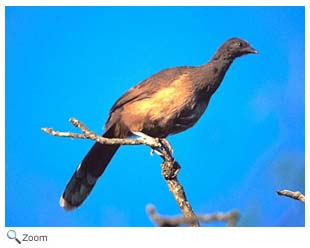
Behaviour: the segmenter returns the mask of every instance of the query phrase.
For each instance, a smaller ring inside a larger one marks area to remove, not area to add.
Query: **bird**
[[[179,66],[162,70],[146,79],[130,89],[119,98],[112,107],[105,125],[105,131],[102,136],[108,138],[127,138],[137,135],[142,137],[165,138],[170,135],[176,134],[191,128],[200,118],[205,111],[209,103],[211,97],[216,91],[221,84],[227,71],[232,63],[235,59],[244,55],[259,53],[248,42],[240,38],[230,38],[221,45],[207,63],[200,66]],[[80,206],[91,192],[97,181],[103,173],[120,146],[115,144],[111,145],[103,144],[96,142],[83,159],[67,184],[63,193],[60,199],[60,206],[66,210],[72,210]]]

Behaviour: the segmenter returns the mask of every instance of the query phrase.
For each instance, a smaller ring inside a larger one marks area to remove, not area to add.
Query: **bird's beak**
[[[247,53],[258,54],[258,51],[255,49],[251,47],[247,47],[245,50]]]

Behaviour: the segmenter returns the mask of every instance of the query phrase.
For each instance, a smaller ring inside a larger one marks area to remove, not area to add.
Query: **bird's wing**
[[[163,87],[166,87],[184,73],[188,73],[188,71],[191,67],[183,66],[185,67],[177,67],[163,70],[159,72],[144,80],[135,86],[130,89],[124,94],[120,97],[112,107],[110,112],[112,112],[129,102],[138,101],[149,97],[157,91]]]
[[[150,97],[156,92],[164,87],[167,87],[171,83],[177,79],[182,75],[189,72],[191,68],[195,68],[190,66],[184,66],[182,67],[178,67],[166,69],[159,72],[146,79],[130,89],[124,94],[120,97],[112,107],[110,111],[110,115],[106,124],[106,126],[109,126],[108,122],[109,123],[112,113],[123,107],[123,106],[129,102],[133,102],[141,100]]]

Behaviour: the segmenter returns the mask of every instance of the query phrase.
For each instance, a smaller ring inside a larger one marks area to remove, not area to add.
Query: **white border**
[[[90,228],[15,228],[17,234],[28,233],[36,235],[48,235],[48,242],[44,243],[28,243],[27,247],[37,246],[38,247],[56,247],[89,245],[115,247],[135,247],[158,246],[167,247],[171,245],[176,246],[180,245],[193,247],[198,246],[214,247],[214,243],[218,247],[236,245],[239,247],[274,246],[287,247],[300,246],[307,243],[306,236],[309,236],[309,229],[310,222],[309,217],[309,203],[306,208],[306,228],[202,228],[198,229],[188,228]],[[43,5],[52,6],[72,6],[76,5],[83,6],[100,6],[104,5],[109,6],[125,5],[162,6],[172,5],[191,6],[254,6],[306,6],[306,21],[305,32],[306,38],[305,63],[305,102],[306,106],[305,113],[305,144],[306,148],[305,152],[306,166],[306,196],[309,191],[309,160],[310,156],[309,143],[309,101],[308,97],[310,92],[309,83],[309,66],[310,52],[309,47],[310,9],[310,0],[281,1],[277,0],[261,1],[240,1],[223,1],[219,0],[215,1],[204,0],[154,1],[129,1],[106,1],[71,1],[47,0]],[[6,238],[6,232],[10,229],[4,227],[5,208],[5,183],[4,154],[5,144],[4,140],[5,134],[4,118],[5,88],[5,70],[4,66],[0,66],[0,113],[2,118],[0,121],[0,135],[2,138],[0,142],[0,153],[1,163],[0,174],[3,178],[0,181],[0,199],[3,199],[0,209],[0,220],[1,224],[0,235],[0,247],[17,247],[15,241]],[[5,51],[4,36],[5,18],[4,14],[5,10],[4,6],[33,6],[37,5],[42,6],[42,2],[37,0],[27,4],[21,0],[19,1],[4,1],[0,7],[0,65],[5,65]]]
[[[249,0],[245,1],[237,0],[232,1],[226,0],[216,0],[218,1],[210,0],[165,0],[167,1],[159,0],[91,0],[87,1],[81,0],[44,0],[46,1],[38,0],[33,0],[29,1],[21,0],[6,0],[8,1],[3,1],[2,5],[11,6],[305,6],[308,1],[306,0],[263,0],[259,1],[255,0]]]
[[[310,24],[310,1],[307,1],[308,5],[305,8],[305,196],[307,197],[308,192],[310,192],[309,187],[310,186],[309,181],[310,177],[309,175],[310,169],[309,171],[310,161],[310,151],[309,147],[310,135],[309,131],[310,119],[310,112],[309,114],[310,109],[309,106],[310,102],[309,98],[310,94],[309,76],[310,54],[309,44],[310,40],[310,30],[309,32]],[[305,223],[306,227],[310,229],[310,222],[309,218],[310,218],[309,212],[310,208],[309,209],[309,204],[306,204],[305,221]]]
[[[279,247],[283,248],[287,247],[291,248],[297,246],[303,248],[307,242],[305,238],[308,233],[307,228],[277,228],[273,227],[269,228],[172,228],[154,228],[149,228],[15,228],[18,237],[21,241],[23,237],[22,233],[28,233],[31,235],[47,235],[48,242],[23,242],[24,247],[90,247],[132,247],[136,248],[155,247],[217,247],[236,247],[240,248],[259,247]],[[0,239],[1,247],[9,248],[10,247],[18,247],[16,241],[5,238],[2,244]]]
[[[0,182],[0,200],[3,204],[0,204],[0,217],[1,229],[5,224],[5,218],[4,220],[5,212],[5,37],[5,8],[1,6],[0,9],[0,66],[0,139],[1,137],[0,144]]]

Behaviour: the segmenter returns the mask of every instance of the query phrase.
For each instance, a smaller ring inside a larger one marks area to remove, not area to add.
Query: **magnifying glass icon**
[[[18,238],[17,240],[16,233],[14,230],[9,230],[7,233],[7,237],[10,239],[15,239],[17,243],[21,244],[21,242]]]

